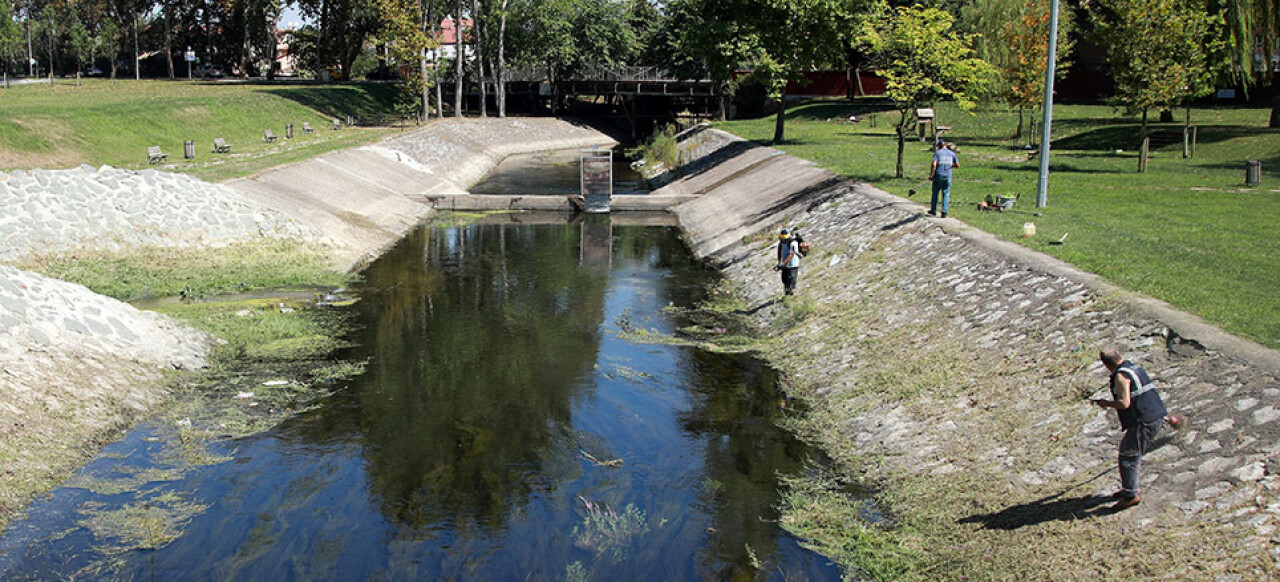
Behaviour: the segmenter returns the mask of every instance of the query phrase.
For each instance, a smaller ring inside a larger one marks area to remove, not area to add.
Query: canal
[[[836,580],[841,573],[825,558],[805,549],[778,525],[779,475],[802,473],[817,453],[776,426],[780,393],[776,372],[748,356],[718,354],[673,340],[682,323],[677,308],[697,305],[718,276],[691,257],[673,226],[619,226],[607,216],[546,224],[494,223],[417,230],[369,267],[351,293],[360,300],[349,307],[356,328],[344,357],[367,366],[316,407],[251,436],[213,443],[211,463],[177,475],[164,475],[163,426],[147,422],[103,450],[72,482],[125,471],[139,478],[128,488],[64,486],[35,502],[0,540],[0,579],[293,580],[692,580],[703,579]],[[151,523],[132,535],[161,542],[139,544],[98,521],[104,510],[141,511],[163,505],[173,510],[170,520]]]

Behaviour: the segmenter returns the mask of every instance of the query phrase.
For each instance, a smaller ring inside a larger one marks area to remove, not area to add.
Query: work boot
[[[1137,505],[1141,502],[1141,495],[1136,495],[1132,497],[1123,497],[1110,507],[1114,511],[1121,511]]]

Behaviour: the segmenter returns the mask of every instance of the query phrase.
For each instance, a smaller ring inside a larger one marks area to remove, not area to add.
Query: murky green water
[[[626,328],[661,337],[679,325],[662,308],[695,304],[714,275],[692,260],[671,227],[619,227],[597,216],[587,223],[547,225],[495,224],[419,231],[369,268],[354,309],[360,326],[350,358],[369,360],[365,372],[317,408],[253,437],[220,442],[210,452],[226,459],[167,479],[145,471],[165,455],[158,424],[144,425],[108,448],[82,471],[82,477],[128,473],[142,476],[131,491],[102,491],[65,487],[32,505],[29,518],[13,525],[0,542],[0,579],[98,578],[176,580],[556,580],[837,579],[840,573],[824,558],[802,548],[777,525],[778,474],[803,472],[810,449],[773,425],[779,396],[774,372],[751,359],[673,345],[629,342],[618,334]],[[112,552],[120,533],[93,523],[103,508],[170,512],[138,530],[155,548]]]

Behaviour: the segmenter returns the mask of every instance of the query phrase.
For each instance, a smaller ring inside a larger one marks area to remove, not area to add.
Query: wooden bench
[[[214,138],[214,153],[229,153],[231,150],[231,145],[226,143],[225,138]]]
[[[265,129],[263,135],[264,142],[269,143],[274,143],[277,138],[270,129]]]
[[[306,133],[314,133],[314,129],[310,124],[309,122],[303,122],[302,124],[302,128],[305,134]]]
[[[338,118],[334,118],[330,121],[332,121],[332,130],[340,130],[342,127],[342,122]]]
[[[153,164],[162,162],[167,159],[167,154],[163,153],[159,146],[149,146],[147,149],[148,163]]]

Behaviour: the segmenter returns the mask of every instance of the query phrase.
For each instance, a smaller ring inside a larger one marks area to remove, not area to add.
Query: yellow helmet
[[[791,234],[789,230],[784,228],[780,231],[779,235],[779,239],[784,240],[791,238]]]

